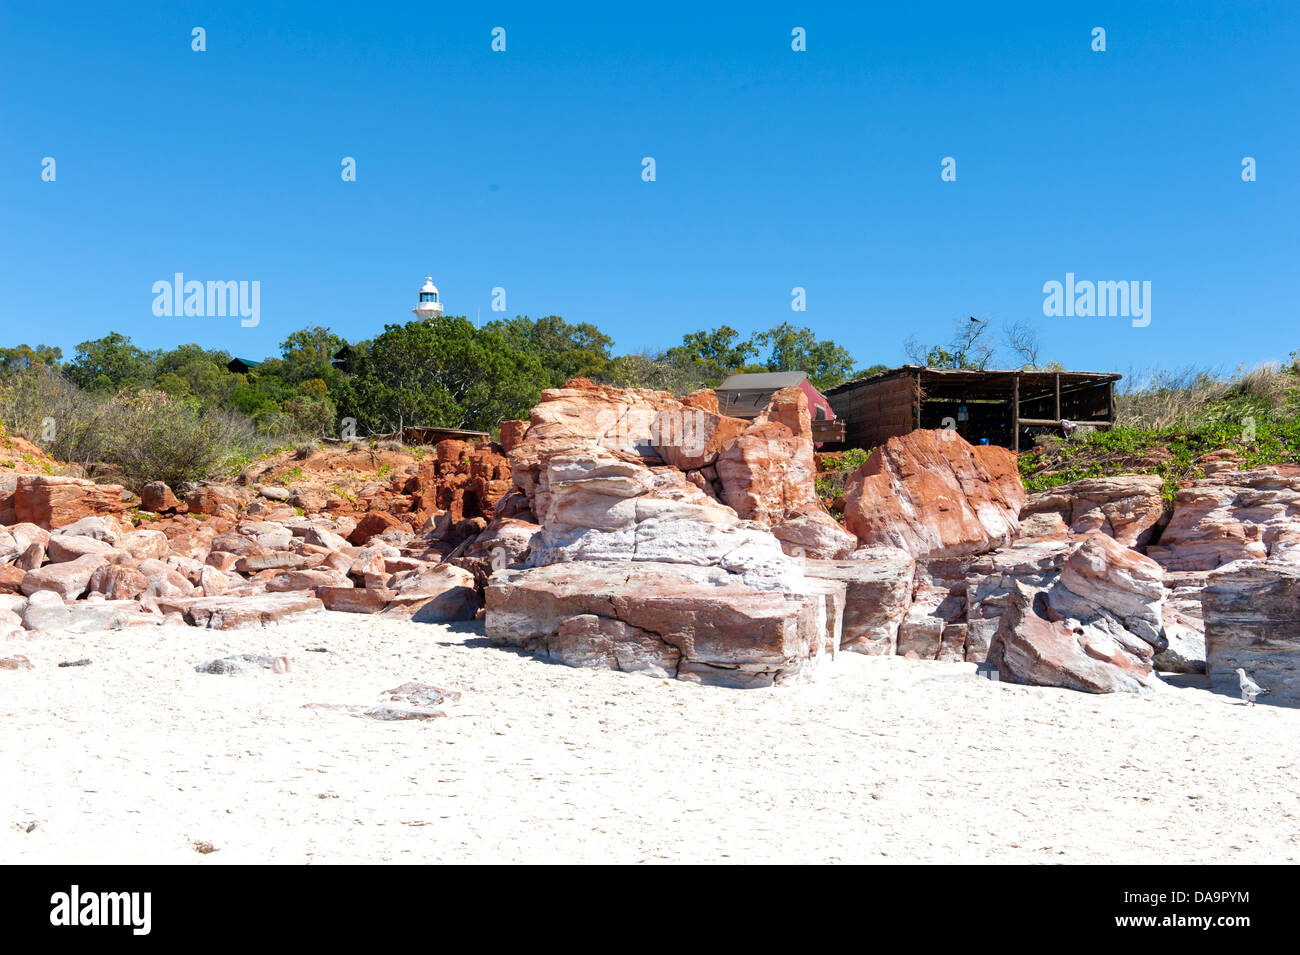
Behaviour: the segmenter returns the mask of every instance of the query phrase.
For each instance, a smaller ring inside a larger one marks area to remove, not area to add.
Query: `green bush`
[[[147,482],[161,480],[176,488],[194,481],[228,476],[269,444],[246,417],[202,405],[194,398],[179,398],[157,390],[128,391],[114,396],[84,391],[51,369],[39,367],[8,376],[0,384],[0,419],[57,459],[80,467],[85,473],[110,477],[137,491]]]

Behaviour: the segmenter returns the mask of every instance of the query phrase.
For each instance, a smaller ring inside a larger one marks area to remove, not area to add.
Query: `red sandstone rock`
[[[106,563],[105,559],[99,555],[90,554],[70,561],[48,565],[42,568],[28,571],[21,584],[22,593],[30,595],[38,591],[53,591],[65,600],[74,600],[86,592],[91,578],[95,571]]]
[[[14,566],[25,571],[37,570],[45,563],[46,555],[44,545],[38,541],[33,541],[23,551],[14,562]]]
[[[9,594],[20,592],[22,582],[26,574],[23,569],[10,565],[0,565],[0,593]]]
[[[234,517],[242,510],[246,500],[244,495],[234,488],[218,485],[202,485],[190,491],[185,500],[190,513]]]
[[[128,566],[106,564],[98,567],[89,579],[88,590],[93,593],[99,593],[112,600],[124,600],[138,598],[149,585],[149,577],[137,570]]]
[[[840,582],[846,586],[846,592],[841,645],[843,649],[871,655],[891,655],[897,646],[899,628],[911,603],[915,561],[909,553],[893,548],[877,548],[856,553],[853,559],[837,560],[808,560],[803,571],[811,577]]]
[[[1239,559],[1266,560],[1300,549],[1300,467],[1288,465],[1227,472],[1186,484],[1176,495],[1172,517],[1156,544],[1147,549],[1149,555],[1170,570],[1189,571],[1213,569]]]
[[[988,661],[998,668],[1003,677],[1018,682],[1098,692],[1143,692],[1160,682],[1153,669],[1154,654],[1165,645],[1161,630],[1161,609],[1165,596],[1160,565],[1099,532],[1088,535],[1062,562],[1060,576],[1041,591],[1015,581],[988,652]]]
[[[757,686],[790,681],[804,674],[826,652],[829,626],[825,590],[808,595],[756,590],[743,584],[738,576],[716,569],[674,564],[587,561],[515,571],[509,570],[495,572],[487,588],[486,635],[494,642],[546,652],[569,618],[589,614],[620,622],[659,639],[665,655],[670,647],[681,652],[677,678],[739,686]]]
[[[51,535],[46,549],[48,558],[53,563],[67,562],[91,554],[101,555],[106,559],[114,550],[111,544],[88,537],[69,536],[58,533]]]
[[[356,613],[378,613],[396,596],[396,592],[382,587],[358,587],[324,586],[315,589],[316,596],[321,600],[327,610]]]
[[[366,513],[357,524],[355,529],[348,535],[348,541],[353,545],[364,546],[374,537],[393,529],[406,529],[406,525],[396,517],[391,514],[379,510]]]
[[[444,622],[474,619],[479,607],[479,600],[473,574],[448,562],[394,576],[391,586],[394,595],[379,615],[409,619],[415,622]]]
[[[888,440],[850,477],[845,499],[845,524],[864,544],[897,546],[920,558],[957,556],[981,553],[1008,543],[1018,531],[1017,515],[1025,497],[1013,451],[993,446],[972,446],[953,431],[918,431]]]
[[[164,482],[158,481],[148,483],[142,488],[141,497],[141,506],[143,510],[155,513],[163,513],[174,512],[180,508],[180,502],[176,497],[171,488]]]
[[[351,583],[346,574],[334,571],[304,569],[277,574],[266,582],[266,592],[306,591],[322,587],[346,587]]]
[[[1029,495],[1019,513],[1022,520],[1034,514],[1054,512],[1060,514],[1072,533],[1081,534],[1099,531],[1113,537],[1127,547],[1142,547],[1149,542],[1163,513],[1164,503],[1161,493],[1163,479],[1158,476],[1129,474],[1110,477],[1084,479]]]
[[[282,593],[246,596],[159,598],[156,605],[165,613],[180,612],[189,624],[212,629],[227,629],[252,626],[262,626],[294,615],[323,609],[323,603],[313,595],[300,593]]]
[[[98,485],[88,480],[48,475],[20,474],[17,478],[13,501],[16,521],[32,523],[47,529],[71,524],[87,516],[120,514],[129,507],[123,499],[123,488],[118,485]]]
[[[18,547],[20,553],[25,550],[33,543],[38,543],[43,547],[47,544],[50,537],[50,531],[32,523],[20,523],[9,527],[8,532],[13,538]]]
[[[561,623],[557,632],[546,641],[541,656],[550,661],[576,667],[604,668],[640,673],[665,679],[676,677],[681,652],[655,635],[617,620],[590,614],[581,614],[569,618]]]
[[[1021,589],[1012,599],[988,657],[1006,678],[1031,685],[1054,686],[1099,693],[1120,691],[1140,692],[1149,688],[1153,680],[1149,655],[1145,658],[1102,634],[1072,627],[1067,622],[1050,620],[1036,612],[1030,592]]]
[[[1259,684],[1270,692],[1259,701],[1290,706],[1300,705],[1300,562],[1275,558],[1265,561],[1246,559],[1231,563],[1211,573],[1202,595],[1206,648],[1206,666],[1213,688],[1239,699],[1237,668],[1243,668]]]
[[[500,443],[503,454],[509,454],[523,440],[529,425],[528,421],[516,420],[502,420],[500,424]]]

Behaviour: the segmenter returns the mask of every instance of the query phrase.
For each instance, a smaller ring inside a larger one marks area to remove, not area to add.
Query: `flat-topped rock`
[[[843,586],[825,581],[797,593],[755,590],[721,568],[649,562],[585,561],[520,570],[496,571],[486,588],[486,635],[495,644],[522,647],[549,658],[592,660],[651,659],[667,673],[666,662],[678,652],[676,677],[702,682],[748,686],[787,682],[806,676],[830,648],[840,624],[831,606],[843,606]],[[566,621],[586,616],[603,618],[611,624]],[[638,649],[616,648],[615,644],[635,641]]]
[[[189,624],[214,629],[229,629],[239,627],[264,626],[294,615],[323,609],[325,604],[313,594],[293,593],[278,593],[240,596],[188,597],[162,597],[157,600],[157,606],[165,614],[174,612],[180,613]]]

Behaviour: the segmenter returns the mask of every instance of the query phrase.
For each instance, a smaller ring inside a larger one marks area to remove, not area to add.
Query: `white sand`
[[[1297,858],[1300,711],[1264,706],[1247,708],[1200,689],[1169,689],[1146,699],[1002,685],[973,677],[973,667],[844,655],[820,681],[803,687],[739,691],[552,665],[484,645],[480,625],[440,626],[383,622],[365,616],[323,613],[276,629],[226,632],[167,627],[2,643],[0,657],[23,652],[37,669],[0,673],[0,862],[118,863],[489,862],[1293,862]],[[302,708],[305,703],[374,703],[382,691],[411,679],[462,690],[445,720],[391,723]],[[197,674],[193,665],[239,651],[289,655],[292,671],[232,677]],[[85,657],[91,666],[59,669],[56,663]],[[219,850],[201,855],[192,845],[204,840]]]

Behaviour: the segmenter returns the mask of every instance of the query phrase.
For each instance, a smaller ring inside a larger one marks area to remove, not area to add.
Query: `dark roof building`
[[[1109,428],[1115,421],[1114,384],[1122,376],[1107,372],[942,369],[908,364],[828,389],[826,396],[845,427],[844,445],[869,449],[913,430],[952,427],[972,444],[994,444],[1017,450],[1031,445],[1035,435],[1049,433],[1061,434],[1078,425]]]
[[[838,441],[843,438],[842,430],[834,422],[836,414],[826,396],[815,388],[803,371],[732,374],[715,389],[721,414],[751,420],[764,410],[775,392],[788,387],[799,387],[807,397],[815,441]]]
[[[233,358],[225,365],[229,371],[236,374],[246,374],[253,369],[262,363],[262,361],[237,358]]]

